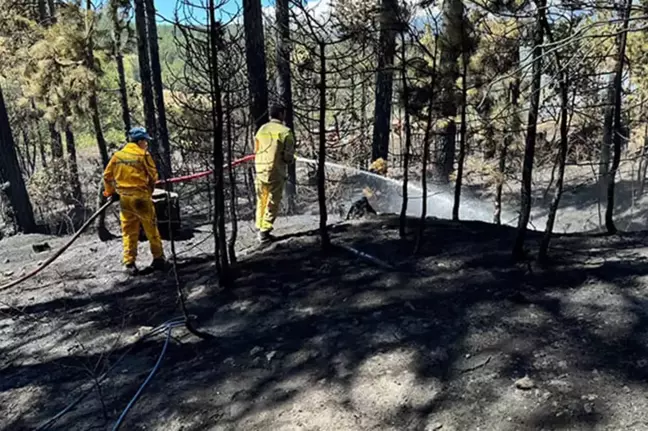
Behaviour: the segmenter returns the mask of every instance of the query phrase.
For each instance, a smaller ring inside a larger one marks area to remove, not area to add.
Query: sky
[[[166,18],[172,18],[175,10],[177,0],[155,0],[155,4],[157,12]],[[222,9],[225,13],[232,14],[237,12],[240,8],[241,0],[215,0],[216,5],[222,2],[225,3]],[[274,4],[274,0],[262,0],[262,6],[266,7]]]

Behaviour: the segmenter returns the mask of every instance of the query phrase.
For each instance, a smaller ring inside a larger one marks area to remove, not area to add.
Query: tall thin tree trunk
[[[457,171],[454,196],[454,201],[452,213],[452,218],[455,222],[459,220],[459,214],[463,176],[464,164],[466,154],[467,124],[466,114],[467,106],[467,79],[469,56],[467,53],[463,53],[463,59],[462,82],[461,111],[460,144]]]
[[[609,234],[614,234],[618,232],[614,222],[615,196],[616,175],[620,164],[622,145],[622,123],[621,119],[622,97],[623,74],[626,46],[632,0],[627,0],[624,10],[622,33],[619,36],[619,47],[618,56],[615,73],[614,86],[615,99],[614,108],[614,135],[613,139],[614,151],[612,165],[609,174],[607,189],[607,202],[605,216],[605,221],[606,229]]]
[[[496,187],[494,223],[501,226],[502,199],[503,191],[503,186],[506,180],[506,162],[508,151],[518,134],[521,124],[519,117],[519,97],[521,81],[519,72],[517,72],[513,82],[509,87],[509,99],[513,113],[510,120],[510,127],[505,136],[502,144],[499,149],[498,162],[498,170],[499,178]],[[516,56],[519,58],[519,54]]]
[[[450,176],[454,169],[456,145],[456,125],[455,118],[457,114],[457,97],[456,82],[459,77],[458,62],[459,57],[464,48],[463,44],[464,38],[464,8],[462,0],[448,0],[443,3],[443,20],[447,23],[441,40],[442,44],[440,52],[440,71],[445,92],[441,107],[444,124],[442,128],[441,151],[438,152],[436,161],[438,179],[444,182],[449,182]]]
[[[429,104],[423,141],[423,150],[421,178],[422,199],[421,208],[421,213],[418,232],[414,249],[414,254],[419,254],[423,241],[425,230],[427,215],[427,203],[428,199],[427,194],[428,190],[427,183],[427,177],[430,154],[430,144],[432,125],[432,116],[434,103],[431,96]]]
[[[138,44],[138,56],[143,103],[146,128],[151,136],[157,136],[155,114],[155,107],[154,103],[152,83],[148,44],[147,24],[144,0],[134,0],[135,8],[135,16]],[[157,145],[152,145],[150,149],[154,155],[159,155]]]
[[[438,35],[435,34],[434,41],[434,49],[431,82],[426,121],[423,142],[423,150],[421,178],[422,200],[420,221],[416,241],[413,252],[415,254],[419,253],[423,242],[427,215],[427,172],[429,163],[430,149],[430,141],[432,129],[433,111],[435,101],[435,93],[437,77],[437,64],[438,42]]]
[[[250,99],[250,114],[255,125],[255,132],[264,124],[268,122],[268,90],[266,78],[266,67],[264,37],[262,18],[261,0],[243,0],[243,13],[245,34],[246,56],[247,71],[248,75]]]
[[[108,165],[109,159],[106,142],[104,137],[100,118],[100,114],[98,106],[98,101],[96,93],[93,90],[89,98],[89,104],[91,111],[93,125],[102,163],[104,167]]]
[[[326,73],[326,43],[319,41],[320,72],[319,119],[319,143],[317,173],[318,199],[320,214],[320,222],[319,224],[322,250],[327,250],[330,246],[330,239],[327,228],[327,217],[325,181],[326,181],[325,161],[326,155],[326,94],[327,88]]]
[[[291,50],[290,51],[289,4],[289,0],[277,0],[275,8],[276,10],[277,34],[276,38],[277,42],[276,50],[277,78],[276,82],[279,99],[285,108],[286,112],[285,124],[292,130],[294,127],[294,111],[292,97],[292,90],[290,60]],[[285,188],[288,206],[288,214],[293,214],[296,209],[296,164],[294,163],[288,165],[288,180]]]
[[[54,123],[49,122],[48,125],[51,141],[51,152],[53,160],[63,160],[64,154],[62,142],[61,135],[56,128]]]
[[[393,80],[393,65],[394,61],[396,32],[394,28],[398,13],[398,5],[396,0],[381,0],[381,22],[379,39],[378,58],[376,77],[376,89],[372,152],[372,161],[380,158],[387,160],[389,153],[390,129],[392,106]]]
[[[35,221],[32,207],[22,174],[19,167],[18,160],[16,155],[14,138],[12,134],[11,127],[2,89],[0,87],[0,155],[0,183],[8,182],[9,186],[4,191],[11,205],[15,224],[18,230],[27,233],[32,233],[37,231],[37,227]]]
[[[48,21],[48,17],[47,6],[45,0],[38,0],[37,6],[38,8],[39,20],[41,25],[46,25]]]
[[[36,127],[38,138],[39,151],[41,159],[41,164],[42,168],[46,169],[48,165],[47,162],[47,158],[44,139],[42,134],[40,125],[38,123]]]
[[[410,95],[409,86],[407,78],[406,40],[404,30],[401,34],[401,79],[403,88],[404,112],[405,134],[405,148],[403,160],[403,173],[402,201],[400,217],[399,234],[402,239],[406,236],[407,213],[408,203],[408,187],[411,144],[411,133],[409,99]]]
[[[361,92],[361,98],[360,127],[360,131],[362,139],[363,148],[364,150],[367,142],[367,80],[365,75],[363,73],[362,77]],[[367,154],[362,153],[362,156],[360,168],[366,168]],[[362,58],[364,62],[366,54],[366,42],[363,38],[362,45]]]
[[[614,113],[614,105],[615,97],[614,84],[615,74],[610,74],[607,92],[607,101],[604,112],[603,133],[603,137],[600,148],[599,169],[600,199],[603,203],[606,199],[607,189],[609,177],[610,159],[610,153],[612,144]]]
[[[520,216],[518,222],[517,233],[512,254],[515,260],[523,259],[527,227],[530,217],[531,208],[532,174],[535,153],[536,137],[541,85],[542,69],[542,55],[543,51],[542,46],[544,38],[544,31],[541,13],[537,13],[534,34],[532,77],[529,112],[528,111],[527,132],[523,165],[521,192],[521,199]],[[536,4],[538,10],[544,10],[546,4],[546,0],[537,0]]]
[[[163,85],[162,81],[160,57],[159,53],[158,38],[154,0],[144,0],[146,8],[147,28],[151,70],[151,77],[153,85],[155,106],[157,110],[157,118],[156,129],[160,147],[159,151],[162,166],[161,173],[162,178],[170,178],[172,173],[171,156],[171,152],[164,100]]]
[[[538,258],[539,262],[545,262],[548,257],[548,250],[563,190],[564,177],[566,160],[568,149],[568,126],[569,84],[567,81],[567,72],[563,70],[560,84],[561,104],[560,137],[560,142],[558,162],[558,175],[554,193],[554,197],[550,206],[546,227],[539,249]],[[559,70],[561,65],[558,65]]]
[[[68,167],[70,184],[75,207],[82,208],[84,204],[80,181],[79,177],[77,159],[75,138],[69,123],[65,123],[65,131],[66,149],[68,158],[67,163]]]
[[[233,154],[232,111],[231,94],[228,88],[226,95],[227,129],[227,154],[229,167],[228,171],[230,187],[230,216],[231,230],[228,245],[229,258],[231,265],[236,265],[237,261],[236,252],[235,250],[238,232],[237,213],[237,186],[233,166],[232,168]]]
[[[122,33],[124,28],[118,17],[118,8],[114,5],[111,10],[111,16],[113,31],[113,53],[117,68],[119,83],[120,102],[122,114],[122,120],[124,124],[124,129],[126,133],[131,129],[131,123],[129,106],[128,101],[128,95],[122,50]]]
[[[227,240],[225,224],[225,206],[223,160],[223,112],[221,88],[218,73],[218,29],[215,15],[214,0],[209,0],[209,29],[210,55],[212,98],[212,124],[214,132],[213,145],[214,179],[214,188],[215,212],[214,223],[216,246],[215,251],[220,282],[222,286],[227,288],[231,287],[231,275],[228,257]]]
[[[56,23],[56,13],[55,0],[48,0],[49,18],[49,23],[51,24]]]

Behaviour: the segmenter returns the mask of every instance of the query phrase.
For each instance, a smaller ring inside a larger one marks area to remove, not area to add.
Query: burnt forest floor
[[[84,235],[68,252],[36,278],[0,295],[0,428],[10,430],[34,429],[70,406],[49,428],[64,430],[103,430],[111,428],[167,346],[159,368],[121,425],[123,430],[548,430],[648,430],[648,237],[643,232],[610,237],[580,235],[560,236],[552,242],[553,265],[544,269],[533,263],[513,265],[509,257],[514,230],[477,222],[458,223],[429,219],[422,251],[413,258],[413,239],[399,240],[397,219],[392,216],[336,224],[330,229],[333,243],[350,245],[389,263],[394,269],[382,268],[337,248],[325,255],[319,249],[315,216],[282,217],[277,233],[289,235],[264,250],[254,249],[251,227],[242,225],[237,284],[230,294],[218,289],[209,253],[214,243],[206,232],[176,244],[179,255],[178,276],[197,326],[215,338],[202,341],[182,327],[171,329],[168,341],[164,329],[146,337],[153,328],[180,315],[174,276],[162,273],[129,279],[119,270],[120,241],[103,243]],[[41,236],[17,236],[0,241],[0,284],[46,260],[48,252],[36,254],[31,245],[47,241],[54,250],[67,239]],[[533,256],[540,236],[530,232],[527,247]],[[142,246],[143,264],[147,261],[146,242]]]

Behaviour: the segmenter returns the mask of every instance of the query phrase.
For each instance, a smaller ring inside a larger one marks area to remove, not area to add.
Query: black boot
[[[163,258],[156,258],[158,259],[154,259],[150,266],[150,268],[154,271],[163,271],[167,268],[167,263],[165,259]]]
[[[259,242],[262,244],[268,244],[276,240],[276,239],[271,233],[271,231],[260,231],[258,235]]]
[[[139,271],[134,262],[129,264],[126,264],[124,267],[124,272],[130,276],[135,276],[139,274]]]

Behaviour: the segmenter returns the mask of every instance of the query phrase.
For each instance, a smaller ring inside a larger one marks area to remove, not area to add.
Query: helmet
[[[131,142],[139,142],[140,140],[144,140],[149,141],[152,139],[145,128],[143,127],[132,127],[128,133],[128,141]]]

